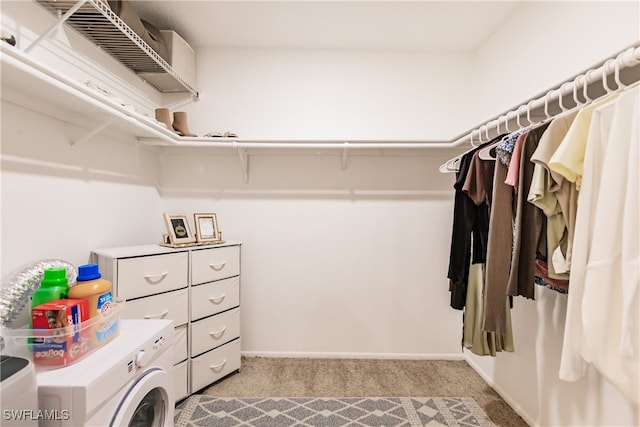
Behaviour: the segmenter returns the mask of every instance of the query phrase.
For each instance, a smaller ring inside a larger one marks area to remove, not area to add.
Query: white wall
[[[157,155],[129,141],[120,141],[100,136],[75,146],[70,145],[69,140],[83,134],[80,130],[45,116],[2,101],[1,212],[1,270],[3,279],[10,277],[11,273],[37,261],[50,258],[63,259],[75,265],[87,264],[91,249],[121,245],[151,243],[158,241],[162,225],[160,196],[157,188],[158,170]]]
[[[223,132],[231,130],[246,139],[329,139],[420,140],[449,141],[470,123],[466,119],[469,106],[467,95],[476,86],[469,74],[472,64],[470,55],[407,51],[368,50],[226,49],[200,49],[197,58],[198,89],[202,95],[202,101],[184,108],[189,112],[191,130],[200,135],[213,131]]]
[[[241,292],[243,349],[244,353],[331,356],[336,354],[365,357],[459,357],[459,313],[449,309],[446,273],[451,222],[451,196],[448,179],[436,171],[444,157],[386,157],[353,155],[343,171],[340,155],[264,155],[249,157],[249,184],[243,184],[237,155],[217,156],[205,150],[167,151],[162,154],[162,198],[165,211],[216,212],[224,238],[242,240],[242,285]]]
[[[611,57],[640,40],[640,3],[635,1],[524,1],[503,24],[474,54],[477,77],[482,83],[478,88],[472,120],[477,124],[521,105],[528,99],[544,95],[549,89],[557,87],[560,83],[602,63],[604,59]]]

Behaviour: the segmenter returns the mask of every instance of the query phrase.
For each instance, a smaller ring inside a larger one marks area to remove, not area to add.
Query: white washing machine
[[[166,427],[173,426],[175,405],[173,370],[173,357],[174,329],[172,320],[121,319],[119,336],[90,355],[72,365],[62,368],[37,372],[39,410],[50,415],[47,420],[40,420],[39,426],[82,427],[130,426]]]

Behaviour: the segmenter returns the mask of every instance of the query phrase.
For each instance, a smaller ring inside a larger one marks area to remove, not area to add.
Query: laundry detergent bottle
[[[69,298],[76,299],[86,299],[89,303],[89,314],[91,326],[91,337],[92,345],[101,345],[107,342],[114,336],[117,329],[117,320],[109,319],[112,313],[113,307],[112,284],[109,280],[102,278],[97,264],[86,264],[78,267],[78,273],[75,286],[74,284],[68,291]],[[105,318],[105,323],[94,318],[97,317]]]
[[[41,280],[40,286],[33,291],[31,305],[34,307],[54,300],[67,298],[69,287],[65,268],[49,268],[44,270],[43,278]]]
[[[41,305],[54,300],[67,298],[69,287],[65,268],[49,268],[44,270],[42,278],[40,282],[40,286],[33,291],[31,299],[31,308]],[[32,343],[33,339],[29,338],[28,342]],[[30,319],[30,324],[32,327],[32,322]]]

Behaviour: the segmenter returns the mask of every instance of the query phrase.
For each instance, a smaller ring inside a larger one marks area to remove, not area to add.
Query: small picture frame
[[[176,245],[194,243],[196,239],[191,230],[188,219],[188,215],[183,213],[165,213],[164,218],[171,244]]]
[[[217,218],[215,213],[194,213],[194,219],[196,230],[196,239],[198,243],[217,242],[221,240],[221,238],[217,222]]]

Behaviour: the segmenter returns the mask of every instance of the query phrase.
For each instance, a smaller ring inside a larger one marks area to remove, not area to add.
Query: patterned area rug
[[[474,399],[469,397],[442,398],[428,397],[360,398],[218,398],[202,395],[192,395],[176,407],[175,427],[200,426],[229,427],[234,426],[266,427],[311,426],[315,427],[338,426],[388,427],[443,426],[495,426]]]

